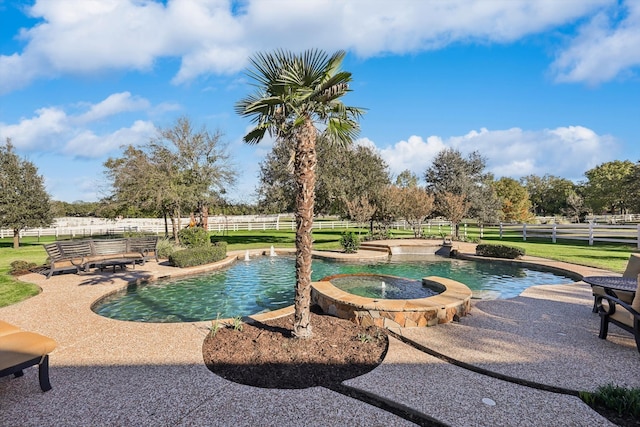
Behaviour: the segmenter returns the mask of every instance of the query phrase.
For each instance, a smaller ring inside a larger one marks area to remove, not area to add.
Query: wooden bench
[[[43,245],[49,257],[50,270],[46,278],[50,278],[55,272],[74,270],[78,273],[88,270],[106,261],[113,261],[127,259],[143,264],[149,259],[154,258],[158,261],[157,252],[157,236],[150,237],[138,237],[115,239],[87,239],[60,241]]]
[[[24,331],[18,327],[0,320],[0,377],[12,375],[17,378],[23,376],[23,370],[32,366],[38,365],[39,369],[39,381],[40,387],[43,392],[52,389],[49,378],[49,353],[55,349],[57,345],[56,341],[48,337],[32,332]]]

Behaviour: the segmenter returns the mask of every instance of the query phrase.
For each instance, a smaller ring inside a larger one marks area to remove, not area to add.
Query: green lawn
[[[619,272],[624,271],[630,253],[637,252],[636,248],[628,245],[600,244],[588,246],[587,242],[573,241],[559,241],[555,245],[548,240],[530,240],[523,242],[521,238],[513,235],[499,238],[497,229],[485,229],[482,241],[486,243],[500,243],[525,249],[527,255],[537,256],[577,264],[597,267]],[[40,290],[37,286],[20,282],[9,274],[10,263],[15,260],[21,260],[43,264],[46,260],[46,253],[41,244],[55,241],[54,237],[44,237],[39,240],[35,238],[24,238],[19,249],[13,249],[11,238],[0,239],[0,307],[12,304],[37,294]],[[231,232],[223,234],[211,233],[219,239],[227,241],[229,250],[239,250],[271,247],[295,247],[295,231],[254,230]],[[343,230],[322,229],[314,231],[314,250],[340,250],[339,240]],[[412,237],[411,231],[392,230],[392,238]],[[475,227],[467,227],[467,238],[479,238],[479,229]],[[366,234],[366,230],[350,229],[358,233]],[[461,227],[461,233],[465,230]]]
[[[39,243],[36,238],[26,238],[22,240],[21,247],[17,249],[13,249],[13,243],[12,239],[0,239],[0,307],[12,304],[38,294],[40,290],[38,286],[18,281],[16,278],[9,274],[11,262],[18,260],[22,260],[39,264],[43,264],[46,260],[46,253],[42,247],[42,243],[53,241],[53,237],[42,239]]]

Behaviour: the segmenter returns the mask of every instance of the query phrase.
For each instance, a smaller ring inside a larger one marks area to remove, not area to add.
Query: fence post
[[[637,227],[637,234],[636,236],[637,248],[640,249],[640,224],[638,224]]]
[[[503,225],[500,221],[499,226],[499,238],[502,239],[503,237]]]
[[[552,243],[556,243],[556,238],[557,234],[556,232],[557,226],[554,222],[552,229]]]
[[[522,233],[523,237],[523,241],[526,241],[527,239],[526,227],[526,223],[524,224],[523,225],[523,229]]]
[[[480,224],[480,238],[483,238],[483,224]]]
[[[467,225],[465,222],[464,227],[464,236],[466,239],[467,235]]]
[[[593,246],[594,239],[593,232],[593,225],[592,222],[589,226],[589,246]]]

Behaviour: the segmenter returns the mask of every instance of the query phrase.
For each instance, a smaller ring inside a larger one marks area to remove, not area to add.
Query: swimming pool
[[[286,307],[293,303],[295,278],[294,258],[287,256],[270,257],[264,256],[245,261],[238,261],[229,267],[215,272],[177,279],[162,280],[146,284],[132,285],[123,290],[107,296],[96,303],[92,309],[98,314],[114,319],[145,322],[185,322],[244,316]],[[494,298],[510,298],[518,295],[527,287],[540,284],[557,284],[572,283],[574,279],[546,271],[519,267],[506,262],[471,261],[423,255],[418,257],[395,256],[386,261],[346,263],[314,259],[312,279],[317,281],[325,277],[340,274],[366,273],[388,275],[418,280],[426,276],[440,276],[462,282],[479,295]]]

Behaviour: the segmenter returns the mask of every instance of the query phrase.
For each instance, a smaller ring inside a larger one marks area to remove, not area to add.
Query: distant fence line
[[[56,226],[45,228],[29,228],[20,231],[20,237],[34,237],[53,236],[57,238],[66,237],[90,237],[96,235],[117,235],[134,232],[161,235],[165,235],[165,225],[163,219],[129,219],[117,221],[100,219],[81,221],[76,218],[68,220],[58,220]],[[211,216],[208,223],[208,232],[223,233],[231,231],[288,230],[294,231],[297,223],[289,217],[285,220],[275,217],[259,217],[242,220],[235,218],[224,221],[216,217],[213,221]],[[338,221],[316,220],[313,225],[313,230],[344,229],[360,227],[367,228],[369,223],[359,223],[346,220]],[[428,234],[436,233],[452,234],[451,221],[433,220],[423,223],[423,231]],[[404,230],[412,228],[404,221],[398,221],[391,224],[391,229]],[[0,238],[12,237],[14,231],[0,228]],[[189,224],[189,218],[181,219],[183,227]],[[82,223],[82,225],[67,225],[71,223]],[[169,233],[172,227],[169,223]]]
[[[636,225],[610,225],[589,223],[591,224],[499,224],[499,235],[501,240],[506,233],[521,235],[525,242],[528,238],[537,238],[550,239],[552,243],[556,243],[557,239],[588,241],[589,245],[593,245],[596,242],[605,242],[631,244],[635,245],[640,250],[640,224]]]
[[[559,239],[588,241],[589,245],[599,242],[620,243],[634,245],[640,250],[640,225],[624,225],[592,223],[586,224],[498,224],[494,226],[481,226],[479,238],[482,238],[485,230],[498,228],[500,240],[507,235],[520,237],[525,241],[529,238],[549,239],[553,244]],[[88,237],[96,235],[119,235],[132,232],[139,232],[160,235],[165,235],[164,219],[141,218],[113,220],[90,218],[65,218],[56,220],[56,226],[48,228],[33,228],[21,230],[20,237],[33,237],[54,236],[58,238]],[[230,231],[295,230],[296,225],[290,216],[275,216],[227,217],[209,217],[208,232],[223,234]],[[340,221],[316,219],[313,225],[314,230],[361,228],[368,228],[369,224],[344,220]],[[423,234],[430,235],[454,234],[451,221],[439,220],[430,220],[422,224]],[[400,230],[412,229],[406,221],[396,221],[391,224],[391,229]],[[0,238],[13,237],[13,230],[0,229]],[[460,232],[461,236],[467,236],[467,224],[461,224]],[[189,218],[184,218],[181,223],[183,227],[189,223]]]
[[[584,220],[585,223],[596,223],[613,224],[636,223],[640,223],[640,214],[622,214],[614,215],[608,214],[606,215],[587,215]],[[564,216],[535,216],[536,223],[546,223],[550,224],[555,223],[571,223],[570,219]]]

